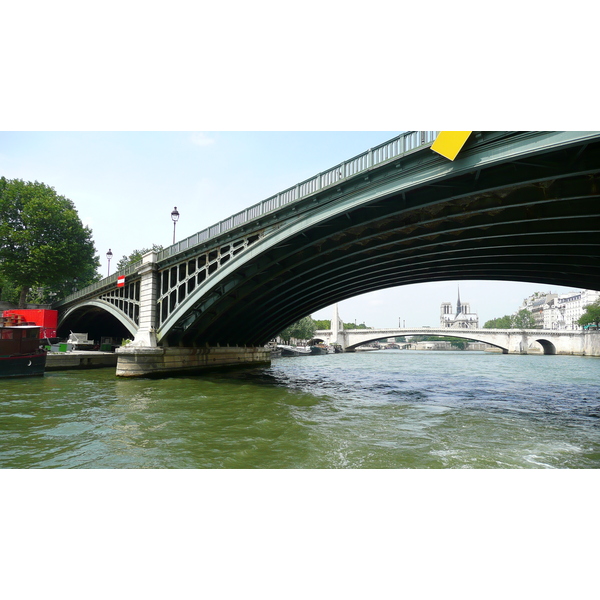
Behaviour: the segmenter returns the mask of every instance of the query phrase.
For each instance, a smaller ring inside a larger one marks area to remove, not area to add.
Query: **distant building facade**
[[[546,322],[545,307],[549,305],[552,301],[558,297],[558,294],[554,294],[550,292],[536,292],[536,293],[524,299],[523,303],[519,310],[525,309],[531,312],[534,318],[535,322],[534,328],[539,329],[546,329]]]
[[[600,299],[600,291],[588,290],[581,290],[560,294],[545,292],[537,292],[524,299],[523,303],[515,313],[515,315],[521,310],[525,309],[531,312],[535,320],[534,328],[552,330],[579,330],[583,328],[577,323],[581,316],[585,313],[587,306]],[[469,303],[461,302],[459,292],[455,311],[451,302],[442,302],[440,309],[440,326],[444,328],[457,329],[475,329],[479,327],[479,321],[477,313],[471,312]]]
[[[600,292],[592,290],[581,290],[558,295],[554,294],[544,306],[543,315],[543,328],[557,330],[578,330],[582,328],[578,323],[579,318],[585,313],[586,307],[600,298]]]
[[[442,302],[440,310],[440,326],[444,328],[463,329],[477,329],[479,326],[478,314],[471,312],[469,303],[462,303],[460,299],[460,294],[459,292],[455,312],[450,302]]]

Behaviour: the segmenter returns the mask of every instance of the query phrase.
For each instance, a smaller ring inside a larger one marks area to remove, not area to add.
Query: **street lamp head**
[[[171,217],[173,221],[173,222],[177,222],[179,218],[180,215],[178,211],[177,212],[177,207],[174,207],[174,209],[171,213]]]
[[[107,276],[110,276],[110,262],[113,256],[111,249],[108,249],[110,250],[106,253],[106,257],[108,262]]]

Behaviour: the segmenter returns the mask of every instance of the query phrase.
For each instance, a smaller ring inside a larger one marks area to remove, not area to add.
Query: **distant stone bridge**
[[[571,355],[600,355],[600,332],[562,331],[531,329],[465,329],[433,328],[402,328],[394,329],[317,330],[313,337],[328,344],[338,344],[347,352],[353,352],[358,346],[390,338],[409,336],[446,336],[487,343],[500,349],[505,354],[528,354],[532,345],[539,344],[546,355],[566,354]]]

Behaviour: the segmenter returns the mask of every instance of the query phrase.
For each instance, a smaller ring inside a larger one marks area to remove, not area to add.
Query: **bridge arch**
[[[449,333],[435,331],[429,334],[423,331],[416,333],[415,332],[398,335],[384,335],[380,334],[369,338],[367,333],[364,339],[346,346],[346,351],[353,351],[359,346],[394,337],[417,337],[430,335],[437,337],[450,337],[463,339],[467,341],[482,342],[497,348],[504,353],[508,353],[509,349],[507,344],[503,345],[492,339],[482,339],[485,337],[464,333],[460,330],[453,330]],[[369,330],[360,330],[364,332]]]
[[[539,338],[534,340],[541,345],[543,350],[544,355],[556,355],[557,353],[556,347],[550,340]]]
[[[122,338],[129,337],[133,339],[137,331],[137,325],[121,311],[111,303],[100,299],[90,299],[70,307],[60,315],[57,329],[59,337],[68,337],[69,331],[89,333],[90,339],[99,339],[103,337],[111,337]]]
[[[402,177],[393,164],[379,172],[380,181],[366,177],[299,204],[296,217],[280,224],[249,250],[232,260],[193,294],[163,331],[169,342],[189,345],[209,343],[261,345],[293,322],[321,308],[357,295],[404,284],[463,279],[524,281],[587,287],[595,273],[595,256],[600,248],[598,240],[600,172],[600,143],[587,143],[585,149],[562,164],[559,159],[565,148],[546,159],[536,153],[537,164],[522,164],[508,153],[502,159],[483,165],[475,153],[450,166],[431,156],[420,156],[419,172],[410,172],[410,161],[403,163],[407,170]]]
[[[157,331],[157,340],[168,341],[171,333],[175,333],[174,337],[191,328],[202,316],[204,321],[216,321],[217,313],[210,310],[218,300],[220,311],[219,323],[223,323],[223,314],[228,313],[227,304],[239,299],[238,294],[229,292],[250,282],[253,287],[257,284],[267,286],[260,291],[267,294],[269,285],[276,282],[280,283],[291,276],[290,269],[277,269],[278,261],[273,262],[269,254],[278,251],[281,246],[287,246],[290,239],[307,240],[305,231],[317,226],[323,217],[320,213],[306,215],[301,219],[262,232],[259,238],[254,244],[251,251],[235,256],[187,295],[179,307],[177,313],[169,316]],[[287,326],[305,315],[300,308],[295,314],[291,305],[285,318],[285,325],[269,334],[258,345],[266,342]],[[260,273],[266,265],[276,269],[276,275],[264,276]],[[198,339],[191,340],[192,333],[186,337],[186,346],[195,343]],[[232,344],[239,343],[234,334],[228,341]],[[201,341],[210,343],[210,335]],[[337,207],[336,212],[344,211],[343,207]],[[267,315],[270,322],[274,315]]]

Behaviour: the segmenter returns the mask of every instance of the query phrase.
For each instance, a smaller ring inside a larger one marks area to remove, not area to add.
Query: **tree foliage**
[[[508,329],[512,328],[512,317],[509,315],[505,315],[505,316],[493,319],[486,322],[483,327],[490,329]]]
[[[530,329],[535,328],[536,323],[533,315],[530,310],[524,309],[520,309],[513,319],[513,328],[526,329]]]
[[[586,326],[592,324],[596,326],[596,327],[600,327],[600,300],[596,300],[596,301],[586,307],[586,309],[582,316],[579,318],[578,323],[581,326]]]
[[[131,264],[141,261],[142,257],[150,251],[159,252],[164,249],[162,245],[153,244],[151,248],[143,248],[138,250],[134,250],[129,256],[124,255],[118,262],[116,268],[118,272]]]
[[[372,329],[363,323],[358,325],[354,323],[344,323],[344,330],[353,329]]]
[[[316,330],[330,330],[331,328],[331,320],[314,320]]]
[[[502,317],[490,320],[485,323],[483,327],[490,329],[531,329],[536,327],[535,319],[530,311],[526,309],[522,309],[515,315],[506,315]]]
[[[7,302],[15,304],[18,303],[19,299],[20,292],[18,288],[9,280],[1,275],[0,276],[0,302]]]
[[[312,338],[317,328],[314,321],[310,315],[301,319],[295,323],[283,330],[279,335],[284,341],[288,342],[293,338],[301,340],[308,340]]]
[[[72,201],[56,193],[54,189],[42,183],[25,182],[19,179],[9,180],[0,176],[0,276],[20,290],[19,306],[24,308],[29,290],[34,287],[45,288],[45,295],[52,289],[57,296],[72,292],[74,287],[81,287],[90,283],[98,278],[97,269],[100,263],[96,253],[90,229],[82,224]]]
[[[315,330],[331,330],[331,320],[315,320]],[[371,329],[363,323],[357,326],[355,323],[344,323],[343,326],[344,330],[353,329]]]

